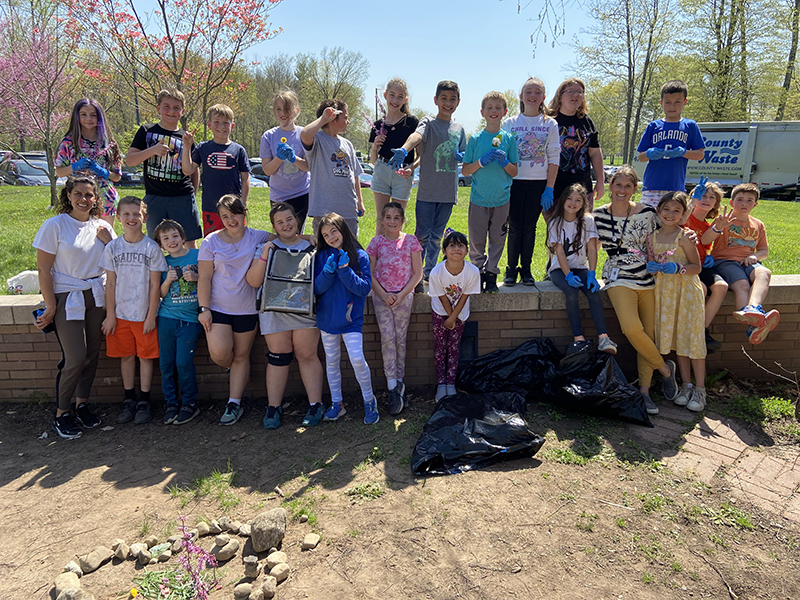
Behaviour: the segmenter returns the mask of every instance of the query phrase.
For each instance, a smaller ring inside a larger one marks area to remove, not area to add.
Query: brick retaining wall
[[[502,348],[511,348],[533,337],[550,337],[560,347],[565,347],[572,338],[564,306],[564,296],[552,283],[542,282],[533,287],[502,288],[499,294],[476,296],[471,301],[470,328],[477,328],[476,353],[480,355]],[[748,359],[742,351],[743,345],[752,358],[771,370],[777,370],[774,360],[790,371],[800,370],[800,334],[799,330],[800,275],[774,276],[765,307],[781,311],[781,323],[760,346],[750,346],[744,334],[744,327],[732,317],[733,294],[729,293],[721,311],[711,326],[712,335],[724,344],[722,349],[708,357],[707,365],[709,374],[726,368],[741,377],[765,380],[773,378]],[[0,296],[0,401],[53,400],[57,361],[62,357],[55,334],[43,334],[33,326],[32,311],[41,300],[41,296]],[[411,386],[436,384],[429,298],[417,295],[414,301],[412,320],[409,329],[405,382]],[[195,358],[197,367],[201,399],[221,399],[227,396],[227,377],[222,369],[210,360],[202,335]],[[93,402],[118,402],[122,400],[122,387],[118,359],[107,358],[103,349],[92,394]],[[371,305],[368,301],[364,330],[364,351],[373,374],[373,384],[378,391],[385,387],[380,348],[380,337]],[[631,379],[636,377],[635,353],[622,335],[613,310],[605,292],[604,297],[609,334],[619,345],[618,361]],[[252,352],[251,380],[246,392],[247,396],[265,396],[266,347],[262,336],[257,336]],[[357,390],[357,383],[343,351],[343,383],[346,390]],[[304,393],[295,362],[292,367],[287,394]],[[584,321],[585,335],[595,335],[593,324],[586,309]],[[160,398],[160,378],[157,369],[152,396]]]

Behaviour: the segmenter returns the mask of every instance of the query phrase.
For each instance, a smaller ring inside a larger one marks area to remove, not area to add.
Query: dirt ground
[[[203,414],[185,427],[165,426],[156,419],[146,426],[116,425],[117,406],[103,405],[97,411],[112,431],[90,430],[77,441],[60,440],[51,432],[52,406],[3,405],[0,426],[0,507],[3,521],[0,599],[50,598],[53,581],[68,561],[118,537],[132,543],[154,533],[162,540],[175,531],[180,514],[191,523],[226,515],[245,522],[264,510],[283,505],[292,517],[283,544],[292,570],[289,579],[278,586],[277,599],[593,599],[800,599],[800,526],[750,505],[727,488],[720,476],[710,486],[689,475],[670,472],[661,459],[679,452],[682,437],[657,447],[644,445],[637,437],[638,426],[562,412],[548,405],[533,406],[527,417],[532,428],[547,438],[538,456],[459,475],[423,479],[413,477],[409,464],[414,446],[434,406],[431,389],[412,390],[412,407],[395,420],[382,403],[380,424],[366,427],[356,398],[345,402],[352,409],[342,422],[306,429],[298,428],[305,409],[300,398],[287,402],[283,428],[268,433],[261,427],[265,399],[246,400],[244,419],[231,428],[217,425],[223,404],[204,406]],[[131,561],[115,561],[82,578],[82,587],[100,599],[125,598],[141,570]],[[210,598],[233,598],[233,587],[243,576],[241,552],[218,570],[222,586]],[[800,452],[796,441],[785,443],[757,427],[762,452]],[[311,530],[323,536],[316,550],[301,552],[299,542]],[[211,548],[213,535],[201,543]]]

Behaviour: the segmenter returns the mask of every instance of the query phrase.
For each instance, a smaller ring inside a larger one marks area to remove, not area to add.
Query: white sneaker
[[[438,384],[437,387],[436,397],[435,398],[437,402],[443,398],[444,397],[448,395],[447,386],[446,384]]]
[[[456,388],[455,385],[447,385],[447,394],[448,396],[457,394]]]
[[[693,385],[690,383],[682,383],[680,390],[674,401],[675,404],[679,406],[687,406],[692,398],[693,392]]]
[[[617,354],[617,345],[607,336],[603,337],[600,337],[598,341],[598,350],[613,355]]]
[[[690,401],[687,405],[687,409],[694,412],[699,412],[703,411],[706,405],[706,389],[702,387],[695,388]]]

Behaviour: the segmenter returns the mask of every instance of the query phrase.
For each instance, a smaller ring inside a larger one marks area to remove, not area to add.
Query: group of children
[[[748,184],[733,189],[731,209],[720,212],[721,188],[702,181],[689,201],[684,192],[686,163],[703,155],[703,140],[696,122],[680,117],[688,93],[683,82],[668,82],[661,91],[665,117],[650,124],[639,145],[639,159],[648,162],[641,205],[630,202],[639,182],[633,170],[624,166],[611,181],[612,203],[593,212],[593,202],[605,193],[601,175],[594,190],[586,175],[600,153],[596,135],[575,132],[587,122],[583,83],[575,78],[561,84],[548,112],[543,82],[529,77],[520,91],[520,114],[504,121],[508,106],[502,93],[489,92],[480,107],[487,126],[467,141],[463,128],[451,119],[461,99],[457,83],[440,81],[435,92],[436,116],[419,120],[409,113],[406,82],[392,78],[383,93],[389,110],[372,127],[373,190],[377,214],[375,235],[365,252],[358,243],[358,219],[365,211],[358,178],[362,170],[352,144],[341,135],[348,125],[348,106],[340,100],[323,100],[311,125],[298,127],[299,104],[291,91],[279,93],[272,104],[279,124],[261,139],[261,164],[270,178],[273,235],[246,227],[250,167],[245,149],[230,140],[234,112],[224,104],[210,107],[207,117],[213,140],[195,145],[193,134],[178,127],[184,109],[182,93],[165,89],[158,96],[159,123],[140,127],[127,154],[128,165],[144,164],[145,199],[118,198],[111,182],[119,179],[120,155],[99,105],[91,100],[79,101],[57,159],[59,174],[75,173],[65,187],[69,197],[82,173],[93,173],[106,222],[118,218],[125,233],[105,245],[99,265],[106,271],[104,332],[109,356],[120,357],[125,399],[118,421],[142,423],[152,420],[149,398],[155,359],[159,359],[166,406],[164,423],[184,424],[198,415],[194,349],[204,329],[211,359],[230,370],[230,395],[221,424],[233,424],[242,416],[241,398],[249,379],[251,346],[259,323],[268,345],[267,388],[269,403],[263,426],[278,428],[289,365],[296,356],[309,400],[306,427],[343,416],[340,363],[343,340],[362,392],[366,423],[377,423],[379,414],[363,349],[362,330],[366,295],[372,295],[379,327],[391,415],[399,414],[408,403],[404,380],[406,337],[414,294],[427,282],[431,303],[439,399],[454,392],[460,342],[472,294],[497,292],[498,267],[508,234],[508,268],[502,283],[532,285],[531,264],[536,224],[543,210],[548,227],[549,277],[564,293],[574,342],[584,342],[577,291],[586,294],[602,352],[617,353],[605,324],[596,273],[599,245],[609,254],[602,275],[626,336],[639,353],[640,385],[652,414],[659,411],[648,397],[652,369],[662,372],[666,397],[695,411],[704,408],[704,354],[716,344],[707,330],[729,286],[737,296],[736,318],[747,324],[750,342],[760,343],[779,320],[779,313],[761,308],[771,273],[760,263],[769,255],[763,224],[748,215],[758,201],[758,187]],[[301,236],[307,215],[314,220],[316,318],[258,311],[255,300],[271,252],[281,249],[309,251],[312,240]],[[445,228],[456,200],[458,164],[472,178],[467,236]],[[415,236],[402,232],[414,169],[420,167]],[[563,168],[564,139],[573,136],[584,146],[583,168]],[[321,366],[315,352],[321,336],[333,405],[325,411],[322,405]],[[202,229],[194,198],[199,172],[203,184]],[[660,357],[676,350],[683,385],[677,389],[674,364]],[[636,293],[656,289],[645,310]],[[134,387],[136,356],[140,365],[140,394]],[[205,234],[199,253],[193,246]],[[710,297],[703,312],[704,288]]]

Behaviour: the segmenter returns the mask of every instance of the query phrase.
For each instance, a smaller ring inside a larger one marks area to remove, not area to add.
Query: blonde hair
[[[299,100],[296,94],[292,90],[283,90],[277,93],[273,100],[273,109],[279,102],[282,103],[288,112],[296,112],[299,108]]]
[[[208,109],[207,114],[207,121],[211,121],[214,116],[217,116],[228,120],[233,123],[234,119],[234,113],[232,109],[228,106],[224,104],[215,104]]]
[[[160,91],[157,96],[157,106],[166,98],[170,98],[180,102],[183,108],[185,105],[185,98],[184,94],[180,91],[174,88],[167,88]]]
[[[502,101],[503,106],[506,111],[507,109],[507,101],[504,95],[500,92],[495,91],[491,91],[484,96],[481,103],[481,110],[485,109],[486,102],[490,100],[498,100]]]
[[[543,93],[546,93],[546,89],[544,83],[539,78],[529,77],[525,82],[521,88],[519,96],[520,106],[520,114],[524,114],[525,110],[523,95],[525,88],[530,84],[536,85],[541,88]],[[547,110],[543,101],[539,106],[538,113],[547,116]]]
[[[406,115],[410,114],[410,109],[408,103],[409,95],[408,88],[406,83],[403,79],[395,77],[388,81],[385,87],[384,93],[388,92],[391,87],[399,88],[402,92],[406,100],[400,108],[400,111]]]
[[[713,208],[706,214],[706,219],[715,219],[719,214],[719,209],[724,196],[724,192],[719,183],[715,182],[706,183],[706,192],[712,192],[715,197],[715,203]]]
[[[582,80],[576,77],[573,77],[566,80],[560,84],[548,107],[551,116],[555,117],[559,113],[562,104],[561,99],[563,93],[565,89],[573,85],[579,85],[585,93],[586,86]],[[588,107],[586,103],[586,99],[584,94],[582,102],[578,108],[575,117],[582,118],[586,116],[588,112]]]

